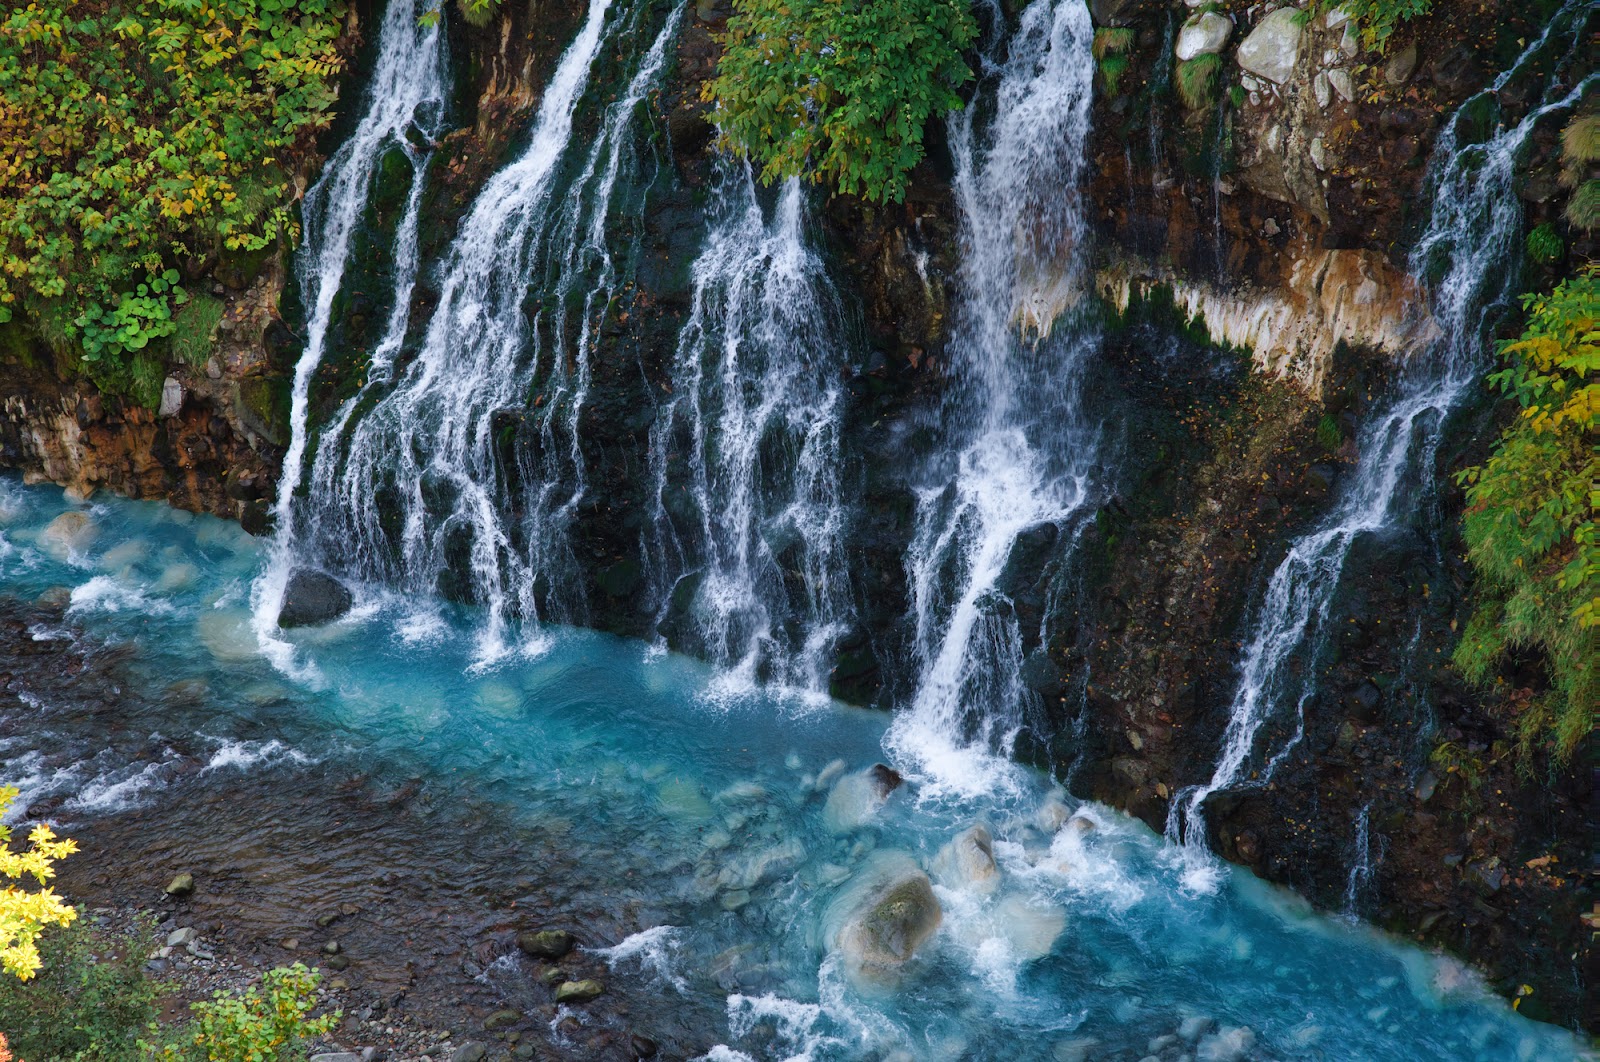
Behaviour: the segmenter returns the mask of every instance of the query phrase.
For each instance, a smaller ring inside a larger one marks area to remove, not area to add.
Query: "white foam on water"
[[[68,614],[79,614],[91,612],[115,613],[132,611],[147,615],[171,614],[175,607],[169,602],[148,597],[142,588],[131,586],[115,577],[102,575],[95,577],[71,590]]]
[[[687,982],[674,970],[675,952],[681,945],[682,929],[669,925],[662,925],[643,930],[629,936],[614,946],[588,950],[605,960],[609,968],[616,970],[619,964],[637,961],[642,971],[650,972],[657,981],[670,985],[682,994],[688,991]]]
[[[167,770],[163,763],[149,763],[131,774],[124,769],[97,776],[82,787],[64,806],[79,811],[103,813],[121,812],[141,806],[152,794],[165,786]]]
[[[235,740],[223,740],[204,768],[203,772],[225,769],[237,769],[246,770],[260,765],[286,761],[299,765],[305,765],[314,762],[310,757],[275,738],[265,741]],[[214,741],[222,739],[209,738]]]
[[[783,1062],[820,1062],[823,1049],[845,1046],[841,1041],[825,1032],[824,1011],[821,1005],[801,1002],[768,993],[757,997],[735,994],[729,996],[727,1003],[730,1032],[735,1040],[745,1038],[759,1025],[769,1025],[774,1033],[774,1038],[787,1053],[783,1057]]]

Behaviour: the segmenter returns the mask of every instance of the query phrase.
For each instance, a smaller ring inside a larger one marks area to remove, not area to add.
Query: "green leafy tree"
[[[1600,365],[1600,267],[1590,267],[1546,296],[1525,296],[1529,319],[1524,335],[1500,347],[1507,367],[1489,376],[1490,383],[1518,400],[1522,412],[1500,438],[1488,462],[1459,474],[1468,488],[1464,532],[1470,559],[1479,576],[1479,602],[1455,651],[1453,661],[1471,682],[1489,681],[1510,648],[1534,650],[1542,656],[1551,677],[1551,689],[1522,706],[1516,725],[1525,765],[1537,749],[1550,752],[1559,763],[1568,760],[1590,730],[1600,691],[1596,688],[1597,627],[1600,623],[1600,550],[1596,534],[1596,509],[1600,502],[1600,458],[1596,457],[1594,434],[1600,391],[1593,374]]]
[[[738,0],[723,43],[717,77],[704,85],[703,96],[716,104],[713,114],[724,147],[756,161],[764,183],[801,174],[872,201],[903,201],[910,172],[924,154],[924,130],[929,119],[962,105],[956,89],[973,77],[961,54],[976,36],[976,25],[964,0]]]
[[[0,324],[21,310],[59,350],[84,357],[83,369],[103,387],[154,402],[160,390],[162,347],[185,303],[174,269],[204,267],[223,255],[262,252],[292,228],[293,165],[329,121],[337,89],[345,0],[30,0],[0,15],[0,182]]]

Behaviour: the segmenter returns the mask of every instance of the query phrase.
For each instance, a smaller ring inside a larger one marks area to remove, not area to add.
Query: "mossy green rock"
[[[574,944],[573,936],[565,930],[545,930],[541,931],[525,931],[518,935],[517,942],[520,949],[531,956],[548,959],[558,959],[570,952]]]
[[[558,1004],[589,1002],[605,992],[603,984],[596,980],[586,979],[579,981],[567,981],[556,987],[555,1000]]]

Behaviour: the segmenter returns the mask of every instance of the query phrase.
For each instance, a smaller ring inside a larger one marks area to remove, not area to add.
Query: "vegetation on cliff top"
[[[293,226],[290,160],[331,117],[345,0],[32,0],[0,19],[0,233],[0,323],[21,311],[58,350],[76,353],[99,387],[153,404],[159,395],[168,338],[178,330],[187,303],[178,271],[194,276],[223,256],[262,251]]]
[[[1600,463],[1594,447],[1595,416],[1600,412],[1600,384],[1593,379],[1600,362],[1600,267],[1591,266],[1547,295],[1525,296],[1529,319],[1524,335],[1500,347],[1507,367],[1489,377],[1491,384],[1518,401],[1522,412],[1500,438],[1487,462],[1459,474],[1468,489],[1464,531],[1470,559],[1480,578],[1479,601],[1454,654],[1454,662],[1470,681],[1490,680],[1511,649],[1531,650],[1543,656],[1552,687],[1541,696],[1518,702],[1517,729],[1525,764],[1535,751],[1547,751],[1559,762],[1569,759],[1591,728],[1593,708],[1600,698],[1596,683],[1596,629],[1600,624],[1600,555],[1596,517]]]
[[[966,0],[869,0],[855,5],[833,0],[737,0],[725,37],[717,77],[704,85],[703,96],[716,104],[713,114],[724,147],[756,161],[764,183],[802,174],[872,201],[903,201],[910,172],[924,155],[924,130],[929,119],[962,105],[955,89],[973,77],[961,54],[976,36],[976,26]]]

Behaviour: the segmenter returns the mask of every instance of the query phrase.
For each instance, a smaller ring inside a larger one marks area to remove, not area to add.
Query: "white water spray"
[[[335,304],[378,169],[388,151],[401,150],[412,168],[408,210],[395,239],[395,268],[405,285],[390,313],[404,315],[409,301],[409,283],[416,269],[415,231],[417,209],[430,150],[413,145],[408,134],[415,130],[426,145],[432,143],[444,114],[446,67],[443,43],[437,24],[423,25],[420,15],[437,7],[432,1],[394,0],[387,9],[380,30],[375,68],[367,93],[368,107],[351,135],[329,160],[320,179],[307,191],[303,203],[303,241],[296,262],[302,304],[307,314],[305,347],[295,369],[291,390],[290,440],[282,465],[275,504],[276,532],[271,558],[255,590],[257,629],[265,648],[286,665],[289,651],[272,633],[295,546],[294,501],[302,482],[304,457],[309,437],[309,397],[311,382],[324,358]]]
[[[1486,310],[1513,295],[1523,212],[1514,185],[1514,170],[1539,119],[1575,104],[1594,78],[1573,88],[1550,85],[1543,102],[1515,125],[1501,129],[1484,143],[1461,145],[1463,116],[1479,97],[1464,103],[1440,136],[1428,182],[1433,207],[1427,227],[1410,258],[1410,272],[1427,284],[1437,336],[1410,356],[1400,374],[1394,397],[1358,433],[1359,461],[1332,512],[1314,530],[1293,543],[1254,610],[1220,755],[1210,781],[1175,795],[1166,829],[1169,838],[1186,846],[1184,879],[1192,888],[1214,888],[1217,870],[1206,848],[1204,803],[1212,794],[1246,783],[1263,784],[1303,734],[1305,709],[1317,691],[1315,666],[1326,636],[1327,620],[1353,544],[1359,537],[1397,529],[1413,516],[1431,481],[1447,418],[1481,380],[1487,355]],[[1582,3],[1565,8],[1512,66],[1480,95],[1493,95],[1581,19]],[[1290,704],[1297,718],[1295,735],[1248,780],[1245,773],[1260,754],[1257,740],[1264,723]]]
[[[664,624],[679,586],[692,579],[686,632],[702,654],[729,669],[728,682],[739,689],[760,682],[825,695],[834,646],[852,613],[843,543],[846,513],[841,493],[840,423],[843,405],[844,313],[819,257],[807,242],[805,201],[798,178],[784,184],[770,222],[761,208],[747,164],[725,159],[719,163],[717,208],[706,244],[693,266],[693,309],[679,336],[670,399],[660,409],[650,436],[656,510],[645,544]]]
[[[302,539],[303,552],[331,569],[397,586],[408,593],[433,595],[455,578],[457,592],[486,607],[478,660],[486,664],[507,652],[512,623],[526,623],[525,646],[536,645],[539,619],[578,620],[584,615],[583,594],[567,533],[588,484],[578,433],[601,323],[623,281],[607,239],[618,188],[633,184],[642,101],[661,75],[683,11],[675,10],[639,63],[624,92],[600,112],[598,129],[586,143],[573,135],[578,109],[598,64],[619,59],[612,45],[639,37],[646,4],[612,17],[610,0],[595,0],[544,91],[523,155],[487,182],[440,266],[438,302],[410,363],[397,369],[405,322],[387,336],[366,387],[341,410],[319,446]]]
[[[1078,186],[1084,160],[1093,79],[1092,24],[1084,4],[1061,0],[1027,6],[1009,40],[995,42],[985,59],[978,98],[949,122],[963,247],[956,325],[951,338],[952,386],[941,417],[954,459],[933,470],[919,494],[916,528],[907,563],[919,674],[915,700],[896,719],[887,746],[943,786],[971,793],[993,788],[1012,772],[1007,758],[1031,694],[1023,680],[1024,634],[1012,608],[1005,579],[1022,535],[1052,527],[1068,532],[1094,496],[1100,447],[1097,427],[1081,408],[1078,375],[1094,344],[1073,321],[1057,323],[1083,297],[1085,228]],[[981,132],[978,116],[992,114]]]

